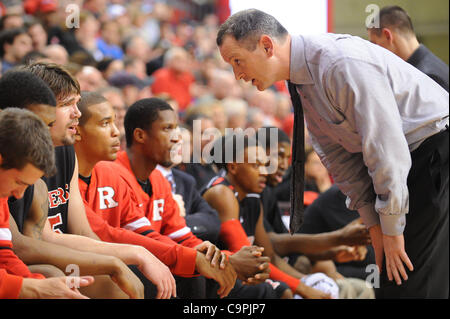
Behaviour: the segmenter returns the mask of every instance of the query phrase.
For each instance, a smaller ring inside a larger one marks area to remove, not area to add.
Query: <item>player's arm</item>
[[[251,245],[243,228],[239,220],[239,204],[232,190],[223,185],[217,185],[207,190],[203,196],[208,203],[218,212],[221,223],[220,234],[220,238],[231,252],[236,252],[244,246],[249,246]]]
[[[365,225],[362,224],[360,218],[338,230],[316,234],[296,234],[292,235],[288,234],[278,234],[270,231],[269,236],[273,244],[275,250],[280,256],[284,256],[295,253],[306,254],[315,254],[327,251],[341,245],[353,246],[366,245],[370,244],[370,236]]]

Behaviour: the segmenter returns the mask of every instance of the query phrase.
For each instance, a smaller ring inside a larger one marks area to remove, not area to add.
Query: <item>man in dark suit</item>
[[[374,43],[379,45],[389,50],[430,77],[448,92],[449,90],[449,67],[440,59],[422,44],[419,43],[415,34],[411,20],[405,10],[397,6],[388,6],[382,8],[379,13],[379,28],[369,28],[368,31],[369,40]]]
[[[174,194],[174,198],[180,206],[180,214],[184,212],[187,226],[189,226],[194,234],[201,239],[216,243],[218,239],[220,228],[220,222],[217,211],[212,208],[202,197],[196,187],[196,181],[192,176],[176,168],[157,166],[157,169],[159,169],[172,186],[172,193]]]

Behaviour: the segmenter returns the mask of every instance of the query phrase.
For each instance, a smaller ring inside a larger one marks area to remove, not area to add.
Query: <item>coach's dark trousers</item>
[[[385,265],[383,262],[383,270],[380,277],[380,288],[376,290],[376,298],[449,298],[449,131],[447,130],[434,135],[423,142],[420,147],[411,153],[412,159],[412,167],[408,176],[409,202],[409,212],[406,216],[406,225],[404,233],[405,243],[405,249],[414,267],[413,272],[407,271],[409,279],[397,287],[395,280],[388,281]]]

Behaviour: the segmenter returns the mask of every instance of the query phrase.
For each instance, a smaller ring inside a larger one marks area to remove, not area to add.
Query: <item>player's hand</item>
[[[269,278],[270,269],[269,266],[270,258],[262,255],[264,248],[256,246],[243,246],[239,251],[229,257],[230,262],[233,266],[236,271],[238,278],[245,284],[258,284],[263,282]]]
[[[405,269],[404,264],[407,266],[410,271],[413,271],[413,266],[405,250],[404,245],[404,239],[403,235],[394,236],[384,235],[383,233],[383,241],[384,251],[386,259],[386,267],[388,278],[391,282],[394,278],[397,285],[402,285],[402,280],[400,279],[407,280],[408,276]]]
[[[81,294],[77,288],[89,286],[94,282],[94,278],[92,276],[74,277],[60,277],[41,279],[24,278],[23,280],[21,289],[19,295],[19,299],[89,299],[89,298]],[[69,283],[75,283],[78,285],[71,287]]]
[[[339,234],[339,244],[344,245],[352,246],[363,245],[367,245],[371,243],[371,238],[369,232],[366,227],[362,222],[360,218],[358,218],[344,227],[338,230]]]
[[[144,251],[140,254],[144,261],[138,266],[139,270],[143,273],[145,277],[149,279],[157,288],[157,294],[156,299],[169,299],[172,297],[176,297],[176,285],[175,280],[173,276],[168,267],[164,264],[152,254],[148,250],[144,249]]]
[[[111,278],[119,287],[123,291],[132,299],[144,299],[144,287],[142,283],[136,275],[119,259],[115,258],[114,263],[115,267],[113,268],[115,269],[112,274],[110,274]]]
[[[214,280],[218,283],[220,287],[217,292],[220,298],[226,297],[234,286],[237,276],[235,271],[232,265],[229,262],[223,270],[218,267],[214,267],[210,265],[212,264],[207,260],[205,255],[201,252],[197,252],[196,261],[196,269],[199,273],[207,278],[210,278]]]
[[[212,267],[216,267],[217,263],[218,264],[220,265],[220,269],[225,269],[226,265],[227,265],[228,259],[226,255],[218,249],[215,245],[208,241],[204,241],[199,245],[195,247],[196,250],[204,254],[205,254],[206,258],[211,264]]]

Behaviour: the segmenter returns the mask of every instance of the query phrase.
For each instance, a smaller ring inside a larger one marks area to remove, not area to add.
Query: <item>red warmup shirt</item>
[[[118,153],[116,163],[123,168],[119,173],[128,182],[135,192],[139,205],[143,208],[147,218],[155,230],[161,234],[166,236],[178,243],[184,246],[193,248],[202,243],[202,240],[196,237],[187,226],[184,218],[180,215],[178,206],[172,196],[171,187],[169,183],[158,169],[153,170],[149,177],[152,188],[152,197],[145,193],[137,181],[131,169],[130,163],[126,152],[123,151]]]
[[[153,73],[154,82],[151,87],[152,93],[155,94],[165,93],[169,94],[172,98],[178,102],[180,111],[185,110],[187,106],[191,103],[191,96],[190,89],[195,80],[191,73],[186,72],[181,74],[177,74],[173,71],[167,68],[161,68]]]
[[[10,213],[7,198],[1,198],[0,201],[0,270],[4,269],[0,274],[0,296],[6,296],[6,298],[17,298],[19,294],[21,286],[21,280],[14,277],[8,276],[10,275],[27,278],[44,279],[43,275],[35,273],[31,273],[28,268],[13,252],[12,237],[9,227],[9,217]]]
[[[146,248],[171,269],[172,273],[181,276],[193,276],[195,272],[195,266],[196,250],[182,246],[154,231],[143,212],[138,206],[134,192],[117,172],[122,167],[112,162],[99,162],[94,168],[91,177],[91,181],[89,185],[79,178],[79,189],[85,205],[87,217],[92,229],[103,241],[138,245]]]

